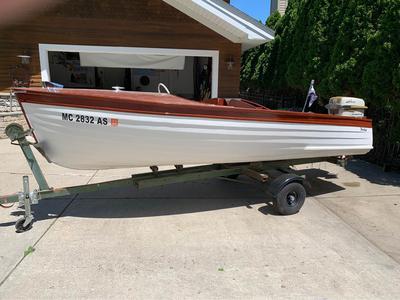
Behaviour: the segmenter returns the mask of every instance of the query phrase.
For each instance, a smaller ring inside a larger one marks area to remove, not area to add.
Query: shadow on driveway
[[[347,170],[355,174],[361,178],[368,180],[369,182],[381,185],[385,185],[400,186],[400,173],[396,172],[384,172],[381,167],[361,160],[355,159],[348,162],[346,169]]]
[[[87,218],[137,218],[183,214],[211,211],[240,207],[246,207],[253,210],[253,205],[267,203],[258,210],[263,214],[277,216],[273,206],[273,198],[267,193],[263,185],[252,181],[244,177],[240,177],[241,182],[234,182],[216,179],[176,184],[161,187],[138,190],[134,188],[115,189],[100,193],[80,194],[76,197],[47,199],[39,201],[39,204],[32,207],[36,221],[57,218],[61,211],[61,216],[69,216]],[[311,184],[311,189],[308,189],[308,196],[314,196],[341,190],[343,188],[321,178],[329,178],[330,174],[325,171],[317,169],[309,169],[296,171],[299,175],[306,175]],[[15,222],[0,223],[0,227],[14,226]],[[16,216],[23,216],[23,210],[18,210],[10,213]]]

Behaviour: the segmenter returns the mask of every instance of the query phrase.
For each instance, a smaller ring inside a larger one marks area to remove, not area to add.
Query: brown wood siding
[[[6,89],[11,85],[10,70],[18,64],[19,60],[16,56],[20,54],[27,54],[31,55],[30,73],[32,74],[33,86],[40,86],[40,71],[38,43],[137,47],[175,48],[192,49],[220,50],[219,81],[219,97],[237,97],[239,92],[240,63],[241,45],[233,43],[208,28],[160,0],[105,0],[101,1],[89,0],[70,0],[62,3],[29,19],[25,19],[12,26],[0,28],[0,90]],[[236,62],[232,71],[227,69],[226,61],[229,57],[233,57]]]

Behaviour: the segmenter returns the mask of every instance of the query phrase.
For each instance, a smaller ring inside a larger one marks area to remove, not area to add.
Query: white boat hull
[[[115,112],[101,110],[83,109],[28,103],[21,103],[38,142],[37,146],[50,162],[72,169],[111,169],[159,165],[229,163],[294,159],[364,154],[372,149],[372,129],[352,126],[346,126],[230,120]]]

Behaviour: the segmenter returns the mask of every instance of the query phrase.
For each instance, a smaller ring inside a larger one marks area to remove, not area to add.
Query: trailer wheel
[[[276,208],[279,213],[283,215],[292,215],[298,213],[305,201],[306,195],[306,191],[303,185],[297,182],[293,182],[286,185],[280,190],[276,196],[275,202],[276,204]]]
[[[17,233],[21,233],[30,230],[32,228],[33,220],[28,224],[25,227],[24,225],[25,219],[26,221],[25,217],[18,219],[15,225],[16,231]]]

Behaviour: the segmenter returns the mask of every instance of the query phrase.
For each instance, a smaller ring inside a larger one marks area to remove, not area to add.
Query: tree
[[[271,42],[249,50],[244,53],[242,57],[241,82],[246,84],[247,87],[263,87],[267,89],[268,85],[264,79],[266,74],[271,67],[269,65],[272,60],[270,53],[274,42]],[[280,12],[276,11],[267,20],[265,25],[272,29],[275,29],[279,22],[281,18]]]
[[[259,88],[273,90],[282,93],[306,93],[311,79],[316,79],[316,89],[321,99],[325,101],[333,96],[342,95],[358,96],[366,100],[371,112],[380,112],[375,114],[375,128],[376,138],[385,141],[400,141],[400,0],[291,0],[284,16],[272,15],[267,21],[267,25],[275,29],[275,39],[271,42],[248,51],[243,55],[242,76],[242,88]]]
[[[243,57],[242,82],[242,87],[257,87],[280,90],[289,90],[306,91],[310,80],[314,78],[317,82],[317,89],[322,98],[326,99],[334,95],[356,95],[365,98],[369,102],[393,101],[399,97],[400,87],[400,0],[291,0],[289,4],[286,14],[281,18],[274,14],[267,20],[267,24],[275,29],[276,33],[274,41],[246,52]]]

